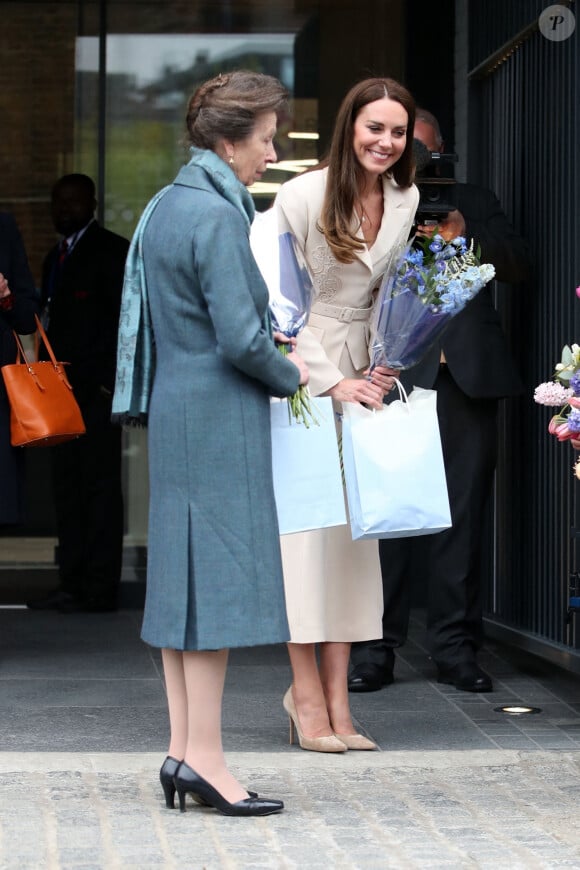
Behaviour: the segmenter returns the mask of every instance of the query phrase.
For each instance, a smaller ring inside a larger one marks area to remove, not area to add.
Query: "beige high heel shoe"
[[[356,732],[352,734],[346,735],[336,733],[336,737],[343,743],[344,743],[349,750],[366,750],[370,751],[379,749],[376,743],[363,735]]]
[[[332,735],[310,738],[303,735],[299,726],[297,713],[292,694],[291,686],[287,691],[283,699],[283,706],[289,717],[290,735],[289,743],[293,745],[294,739],[294,731],[297,734],[300,747],[303,749],[321,752],[346,752],[347,746],[336,735]]]

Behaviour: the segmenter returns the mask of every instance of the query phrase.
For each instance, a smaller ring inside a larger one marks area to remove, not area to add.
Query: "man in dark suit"
[[[348,689],[353,692],[375,691],[393,682],[394,649],[404,644],[407,637],[411,599],[410,570],[418,555],[428,582],[427,631],[429,651],[438,671],[438,681],[465,691],[488,692],[493,688],[490,676],[479,667],[476,656],[482,642],[482,614],[480,600],[480,565],[484,510],[492,485],[496,459],[496,423],[498,399],[522,392],[522,384],[513,363],[488,284],[451,323],[438,343],[415,368],[402,373],[401,380],[409,391],[414,385],[437,390],[437,405],[452,518],[452,529],[431,536],[380,541],[384,596],[383,639],[353,645]],[[481,246],[481,261],[494,264],[498,281],[517,284],[529,275],[529,258],[526,243],[514,232],[493,192],[472,185],[457,183],[453,188],[455,210],[439,223],[439,231],[447,240],[461,235]],[[418,109],[414,135],[431,152],[443,152],[443,143],[436,118],[422,109]]]
[[[42,298],[47,335],[58,359],[70,363],[67,372],[84,419],[87,435],[52,448],[52,468],[58,539],[59,588],[42,599],[27,604],[34,609],[57,609],[63,612],[102,612],[117,609],[121,571],[123,531],[123,505],[121,483],[121,427],[111,422],[111,409],[116,367],[116,346],[124,268],[129,241],[101,227],[94,217],[96,205],[94,183],[87,175],[74,174],[61,177],[52,190],[52,215],[55,228],[62,236],[60,243],[49,252],[43,265]]]

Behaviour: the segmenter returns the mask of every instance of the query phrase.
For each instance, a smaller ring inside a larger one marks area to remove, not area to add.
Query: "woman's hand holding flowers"
[[[275,342],[279,347],[284,344],[283,352],[286,357],[298,368],[300,376],[299,385],[303,386],[307,385],[309,380],[309,371],[307,365],[301,356],[295,350],[297,343],[296,337],[291,336],[287,336],[283,333],[278,331],[273,331],[273,337]]]
[[[287,359],[294,363],[294,365],[298,368],[300,377],[299,382],[300,386],[304,386],[308,384],[309,378],[309,371],[306,363],[300,355],[297,352],[293,351],[287,354]]]
[[[365,371],[364,375],[369,378],[373,384],[381,388],[384,395],[394,389],[396,380],[400,377],[400,371],[383,366],[376,366],[371,372],[370,368]]]
[[[297,342],[296,337],[292,336],[286,336],[283,332],[277,331],[273,331],[273,337],[276,344],[291,344],[291,350],[295,349]]]
[[[354,378],[344,378],[331,388],[324,395],[330,396],[337,401],[346,402],[361,403],[378,410],[382,408],[383,402],[384,390],[367,380]]]

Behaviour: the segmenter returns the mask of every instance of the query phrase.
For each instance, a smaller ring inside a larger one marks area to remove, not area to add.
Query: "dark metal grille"
[[[580,551],[573,527],[580,524],[580,482],[571,475],[574,455],[569,445],[558,444],[546,429],[552,410],[535,405],[532,396],[535,385],[549,379],[564,343],[580,342],[580,303],[573,291],[580,282],[580,240],[578,215],[580,206],[580,98],[579,65],[580,21],[571,37],[561,42],[547,41],[533,25],[545,3],[523,0],[513,3],[486,2],[486,27],[478,26],[476,4],[470,4],[470,66],[473,72],[470,93],[477,111],[470,128],[470,142],[476,142],[476,164],[470,167],[482,183],[495,191],[516,228],[528,239],[534,256],[534,279],[523,288],[497,287],[497,303],[520,365],[527,391],[521,399],[505,402],[500,414],[500,457],[498,462],[493,530],[490,534],[489,583],[485,595],[485,610],[496,621],[554,643],[580,647],[580,614],[566,625],[569,573],[580,569]],[[528,37],[494,70],[481,75],[485,60],[528,26]]]
[[[550,4],[545,0],[474,0],[469,0],[470,65],[473,70],[502,47],[508,45],[521,34],[525,32],[529,26],[535,24],[542,11]],[[574,0],[560,0],[560,5],[574,6]]]

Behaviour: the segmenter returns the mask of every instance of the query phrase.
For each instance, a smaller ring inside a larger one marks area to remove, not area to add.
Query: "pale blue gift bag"
[[[393,538],[432,534],[451,527],[451,519],[436,406],[436,392],[415,387],[408,397],[402,385],[397,382],[401,397],[376,412],[354,403],[343,403],[342,451],[350,521],[353,540],[373,538]]]
[[[346,524],[347,520],[332,399],[326,397],[310,399],[318,425],[311,423],[308,428],[294,419],[290,421],[287,401],[271,400],[272,458],[274,487],[280,533],[286,534]]]

